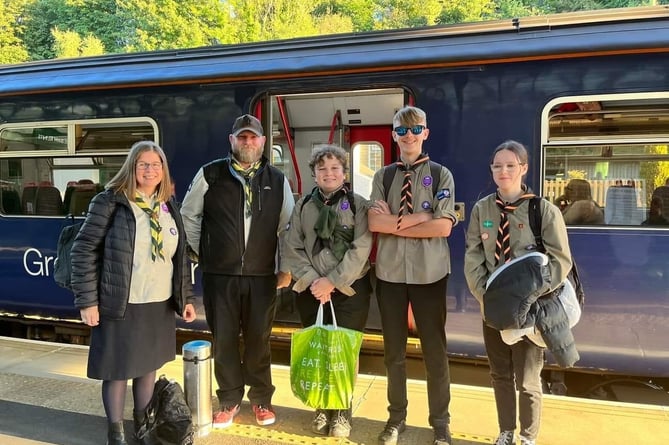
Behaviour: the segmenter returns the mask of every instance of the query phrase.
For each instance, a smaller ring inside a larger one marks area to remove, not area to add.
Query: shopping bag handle
[[[323,310],[324,303],[320,303],[317,313],[316,319],[315,326],[319,326],[322,327],[323,325]],[[337,330],[337,323],[332,300],[329,305],[331,309],[332,319],[332,324],[335,330],[336,328]]]

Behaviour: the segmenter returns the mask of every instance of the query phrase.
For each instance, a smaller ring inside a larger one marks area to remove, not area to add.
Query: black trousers
[[[240,404],[244,396],[245,386],[249,386],[248,397],[252,404],[270,404],[275,388],[272,384],[270,336],[276,308],[276,276],[233,276],[213,274],[203,274],[203,299],[207,323],[213,335],[214,373],[219,388],[217,394],[221,408]],[[241,331],[244,348],[240,348],[239,336]]]
[[[334,306],[334,310],[338,326],[359,331],[364,331],[369,312],[370,298],[372,289],[369,279],[369,273],[352,284],[352,288],[356,291],[355,295],[349,297],[336,290],[331,297],[331,301]],[[308,289],[296,295],[296,304],[300,317],[301,322],[304,327],[312,326],[315,323],[317,311],[320,303],[313,295],[309,289]],[[332,324],[332,316],[329,308],[325,307],[323,324]]]
[[[541,373],[544,363],[544,350],[526,338],[512,345],[507,345],[502,339],[500,332],[488,326],[483,321],[483,336],[489,361],[490,369],[498,417],[498,423],[501,431],[514,431],[516,427],[516,416],[517,412],[520,425],[520,433],[524,438],[535,439],[538,435],[540,426],[542,405],[542,390]]]
[[[426,374],[429,410],[429,422],[431,426],[444,426],[451,422],[448,410],[450,402],[450,377],[445,329],[447,309],[446,304],[446,292],[448,276],[436,282],[423,285],[387,282],[382,280],[377,280],[376,294],[381,316],[384,344],[384,359],[388,382],[387,394],[389,405],[389,421],[396,423],[406,419],[408,402],[407,391],[406,353],[408,334],[408,309],[411,304],[421,345]]]

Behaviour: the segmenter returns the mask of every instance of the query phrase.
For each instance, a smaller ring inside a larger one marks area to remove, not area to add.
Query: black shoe
[[[406,427],[405,419],[398,422],[391,421],[389,420],[385,425],[384,429],[378,437],[378,441],[379,445],[396,445],[400,434],[405,431]]]
[[[449,427],[448,425],[440,426],[442,425],[433,427],[434,433],[434,440],[433,445],[452,445],[452,439]]]
[[[109,423],[108,426],[107,445],[129,445],[125,437],[123,421],[119,421],[121,422]]]
[[[317,409],[317,410],[311,425],[311,430],[316,434],[323,435],[327,435],[329,432],[331,411]]]
[[[333,412],[331,419],[329,434],[330,437],[340,437],[344,438],[349,437],[352,427],[351,428],[350,411],[348,410],[338,410]]]

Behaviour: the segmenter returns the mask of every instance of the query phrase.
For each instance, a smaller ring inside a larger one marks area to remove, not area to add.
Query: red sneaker
[[[275,423],[276,417],[273,409],[271,405],[264,405],[261,404],[257,405],[253,405],[252,409],[255,414],[257,424],[263,426],[270,425]]]
[[[240,409],[240,405],[233,405],[235,406],[225,407],[221,410],[217,412],[213,415],[212,427],[220,429],[229,427],[233,422],[235,416],[239,413]]]

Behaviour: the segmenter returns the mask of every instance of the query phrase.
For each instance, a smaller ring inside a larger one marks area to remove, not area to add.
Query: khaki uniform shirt
[[[360,196],[354,194],[356,212],[354,216],[347,197],[342,198],[336,206],[336,210],[340,224],[354,228],[354,235],[352,243],[341,261],[334,257],[330,249],[326,247],[315,253],[313,248],[317,242],[317,236],[314,227],[319,215],[318,205],[311,198],[304,206],[304,197],[300,199],[294,208],[288,229],[283,240],[282,257],[282,266],[288,268],[296,281],[293,287],[294,292],[302,292],[310,287],[312,282],[321,277],[327,277],[340,292],[351,297],[355,292],[351,286],[354,282],[365,275],[369,269],[369,255],[371,251],[373,240],[372,233],[368,230],[367,211],[370,203]]]
[[[431,284],[443,278],[451,272],[450,252],[446,237],[422,238],[408,238],[390,234],[378,233],[375,275],[386,282],[413,284]],[[450,218],[455,226],[457,222],[457,216],[454,209],[455,191],[453,176],[447,168],[442,166],[436,196],[433,196],[432,182],[436,179],[431,177],[430,164],[425,162],[412,171],[412,198],[414,212],[433,212],[433,218]],[[386,199],[383,184],[384,168],[375,173],[372,186],[371,201],[384,200],[389,204],[392,214],[396,215],[399,211],[404,172],[399,167],[396,171]]]
[[[466,237],[466,248],[464,268],[465,276],[469,289],[482,306],[486,282],[491,273],[499,267],[495,263],[496,242],[501,216],[501,212],[495,201],[495,193],[477,201],[472,210]],[[559,208],[542,198],[541,202],[542,224],[542,238],[549,261],[551,276],[551,291],[557,288],[566,278],[571,268],[572,263],[566,227]],[[537,250],[533,232],[529,223],[529,200],[525,200],[513,213],[508,213],[511,260]]]

